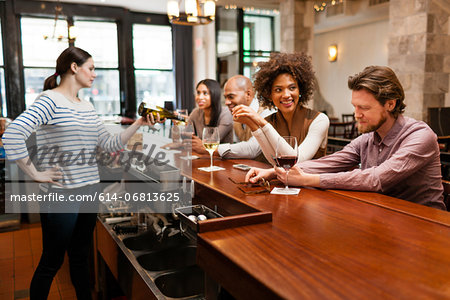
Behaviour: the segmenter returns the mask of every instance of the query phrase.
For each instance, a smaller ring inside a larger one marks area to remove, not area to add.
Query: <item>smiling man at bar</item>
[[[352,105],[354,106],[358,129],[363,134],[354,140],[340,151],[316,160],[301,162],[291,169],[289,176],[289,185],[308,186],[330,189],[341,189],[378,192],[401,199],[444,210],[439,151],[436,134],[423,122],[402,116],[405,108],[403,88],[395,74],[389,67],[371,66],[364,69],[361,73],[349,77],[348,86],[352,91]],[[286,173],[282,168],[266,169],[253,168],[246,174],[246,181],[256,182],[263,177],[267,179],[276,177],[282,181],[286,181]]]
[[[224,88],[224,93],[225,103],[231,111],[239,105],[244,105],[249,107],[256,111],[263,119],[276,111],[260,105],[255,97],[255,94],[251,80],[247,77],[242,75],[235,75],[226,81]],[[220,144],[217,151],[222,158],[231,158],[235,157],[242,158],[255,158],[262,152],[255,137],[252,136],[250,128],[244,124],[238,122],[234,122],[234,132],[240,142],[232,144]]]
[[[225,103],[231,113],[233,108],[239,105],[244,105],[250,107],[264,118],[276,111],[272,110],[259,105],[258,100],[254,98],[255,94],[251,81],[248,77],[241,75],[235,75],[227,80],[224,86],[224,93]],[[223,158],[247,158],[252,159],[258,156],[262,152],[256,139],[252,136],[250,128],[238,122],[234,122],[233,126],[234,132],[234,143],[222,143],[214,153],[215,156],[219,156]],[[192,149],[198,153],[207,153],[202,144],[193,144]]]

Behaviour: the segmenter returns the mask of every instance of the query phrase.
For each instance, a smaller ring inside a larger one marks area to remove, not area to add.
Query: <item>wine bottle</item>
[[[172,112],[166,109],[156,105],[156,109],[154,109],[147,107],[145,102],[141,102],[138,108],[138,114],[141,116],[146,116],[150,114],[152,114],[156,120],[158,112],[160,116],[160,119],[171,119],[185,122],[186,121],[184,117],[180,115],[175,114]]]

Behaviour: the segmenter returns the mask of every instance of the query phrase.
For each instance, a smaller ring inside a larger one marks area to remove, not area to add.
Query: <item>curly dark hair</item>
[[[314,90],[314,79],[315,77],[311,61],[311,58],[304,53],[272,53],[269,61],[258,63],[259,70],[254,76],[254,87],[257,94],[257,98],[262,106],[273,108],[275,107],[271,99],[272,87],[274,81],[277,76],[281,74],[290,74],[297,82],[301,97],[298,104],[306,104],[312,97]]]
[[[403,87],[392,69],[384,66],[368,66],[363,71],[348,78],[348,87],[352,90],[359,90],[364,89],[373,95],[375,98],[381,105],[385,104],[387,100],[396,100],[396,106],[390,113],[396,118],[405,111],[406,105],[404,102],[405,97]]]

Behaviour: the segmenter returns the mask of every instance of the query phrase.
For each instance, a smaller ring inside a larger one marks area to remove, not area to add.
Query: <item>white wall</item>
[[[274,27],[275,47],[274,51],[280,51],[280,46],[281,42],[279,37],[281,36],[280,31],[280,14],[276,14],[274,17]]]
[[[365,66],[374,65],[387,65],[388,57],[388,38],[389,20],[384,20],[362,25],[350,27],[318,34],[314,35],[314,43],[313,62],[322,95],[334,108],[335,116],[340,118],[342,113],[353,113],[353,108],[350,102],[351,98],[351,93],[347,86],[347,80],[349,75],[353,75],[363,70]],[[338,57],[336,62],[329,62],[327,53],[329,45],[336,44],[338,48]]]
[[[194,84],[194,89],[195,91],[195,86],[199,81],[208,78],[216,79],[216,52],[215,29],[215,24],[213,21],[211,24],[205,25],[194,26],[193,35],[193,44]]]

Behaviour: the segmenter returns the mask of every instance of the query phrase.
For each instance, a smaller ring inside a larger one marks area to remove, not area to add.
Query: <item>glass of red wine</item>
[[[286,173],[286,185],[284,189],[279,190],[280,193],[287,194],[297,194],[299,189],[292,189],[288,187],[288,177],[290,169],[297,163],[298,155],[298,149],[297,138],[292,136],[280,136],[277,141],[276,150],[276,162],[278,166],[285,169]]]

